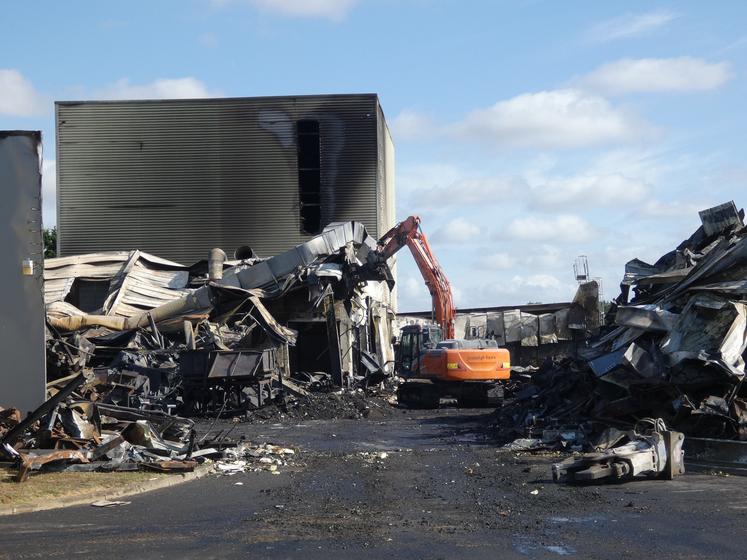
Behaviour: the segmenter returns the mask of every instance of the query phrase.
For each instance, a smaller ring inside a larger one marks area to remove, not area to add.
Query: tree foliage
[[[57,253],[57,231],[56,227],[52,227],[54,228],[43,229],[44,255],[45,258],[52,258],[56,257]]]

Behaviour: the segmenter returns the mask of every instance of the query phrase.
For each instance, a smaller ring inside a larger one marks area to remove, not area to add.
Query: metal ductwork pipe
[[[221,280],[223,277],[223,263],[228,259],[226,254],[221,248],[214,248],[210,250],[208,260],[208,272],[209,280],[212,281]]]

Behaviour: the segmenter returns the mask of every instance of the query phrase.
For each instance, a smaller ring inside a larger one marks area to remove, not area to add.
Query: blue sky
[[[704,3],[405,0],[194,0],[120,3],[35,1],[3,3],[4,32],[0,42],[0,129],[42,129],[45,140],[45,223],[54,223],[54,100],[73,99],[275,95],[350,92],[378,92],[397,146],[397,218],[417,213],[454,288],[459,307],[568,300],[574,292],[573,259],[587,254],[592,275],[602,279],[606,297],[616,296],[625,261],[636,256],[652,262],[699,226],[697,210],[733,199],[742,207],[747,179],[744,150],[747,36],[747,2]],[[400,310],[428,309],[430,299],[410,258],[400,257]]]

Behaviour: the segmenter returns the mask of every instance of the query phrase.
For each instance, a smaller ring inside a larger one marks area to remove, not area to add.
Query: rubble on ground
[[[620,293],[605,318],[606,325],[598,336],[578,351],[577,356],[556,361],[548,360],[512,391],[515,398],[499,411],[498,425],[504,441],[520,438],[536,440],[535,447],[605,451],[620,444],[621,436],[643,418],[661,419],[668,427],[691,437],[747,440],[747,387],[744,383],[747,342],[747,229],[744,225],[744,215],[732,202],[700,212],[702,225],[687,239],[652,265],[636,259],[627,263]]]
[[[19,480],[38,468],[68,468],[72,470],[125,470],[143,468],[180,472],[194,468],[195,453],[205,448],[194,444],[193,422],[185,417],[247,417],[260,410],[313,417],[315,404],[321,409],[317,416],[335,415],[351,409],[360,417],[368,415],[366,400],[388,378],[393,359],[389,332],[392,314],[387,305],[392,274],[384,262],[368,263],[377,245],[360,223],[329,224],[320,235],[280,255],[264,259],[244,253],[239,260],[229,261],[220,249],[210,251],[209,260],[187,267],[137,250],[47,259],[45,265],[46,332],[49,400],[23,420],[21,410],[0,411],[0,432],[3,456],[19,464]],[[346,400],[332,412],[334,400]],[[314,371],[321,363],[326,371]]]
[[[557,482],[590,482],[602,480],[630,480],[636,478],[659,478],[671,479],[684,473],[684,453],[682,448],[684,434],[667,430],[662,420],[645,419],[637,424],[646,425],[643,429],[636,428],[621,435],[619,439],[605,450],[592,452],[568,458],[552,466],[553,480]]]
[[[253,446],[250,442],[231,440],[227,432],[207,433],[198,440],[194,421],[159,411],[149,411],[82,399],[76,394],[86,380],[82,372],[71,380],[39,408],[21,420],[17,410],[1,411],[2,425],[0,453],[6,460],[14,461],[18,469],[16,480],[22,482],[34,471],[124,471],[147,470],[165,473],[192,472],[201,462],[214,461],[214,472],[270,470],[274,471],[287,464],[287,458],[296,454],[295,450],[264,443]]]
[[[214,473],[229,476],[244,472],[252,472],[267,471],[275,475],[280,474],[279,468],[287,466],[296,454],[294,449],[268,444],[252,446],[246,443],[240,443],[236,446],[225,450],[222,459],[215,461],[212,467]]]
[[[261,259],[255,256],[230,262],[219,248],[211,251],[209,260],[188,267],[138,251],[105,253],[48,259],[45,264],[45,298],[47,305],[47,349],[50,383],[85,371],[88,379],[83,396],[92,400],[136,408],[155,409],[187,415],[232,416],[277,402],[282,398],[307,397],[310,393],[338,388],[368,388],[386,380],[392,360],[386,299],[382,294],[392,276],[386,265],[368,266],[368,255],[376,246],[360,223],[332,224],[314,239],[276,257]],[[307,329],[324,335],[324,342],[306,335]],[[308,364],[325,366],[322,372],[308,372]]]

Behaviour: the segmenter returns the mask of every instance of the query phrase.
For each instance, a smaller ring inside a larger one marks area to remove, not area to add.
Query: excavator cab
[[[470,340],[452,339],[442,340],[442,329],[436,326],[420,325],[407,325],[401,329],[399,344],[396,355],[395,373],[407,381],[399,385],[397,393],[398,402],[406,406],[417,408],[436,408],[443,402],[456,402],[458,406],[471,407],[496,406],[503,398],[502,382],[510,377],[510,356],[507,350],[499,347],[495,340]]]
[[[420,369],[421,357],[427,350],[434,349],[442,339],[442,331],[440,327],[432,325],[406,325],[401,329],[399,347],[396,359],[396,370],[398,374],[403,377],[407,377],[418,374]]]

